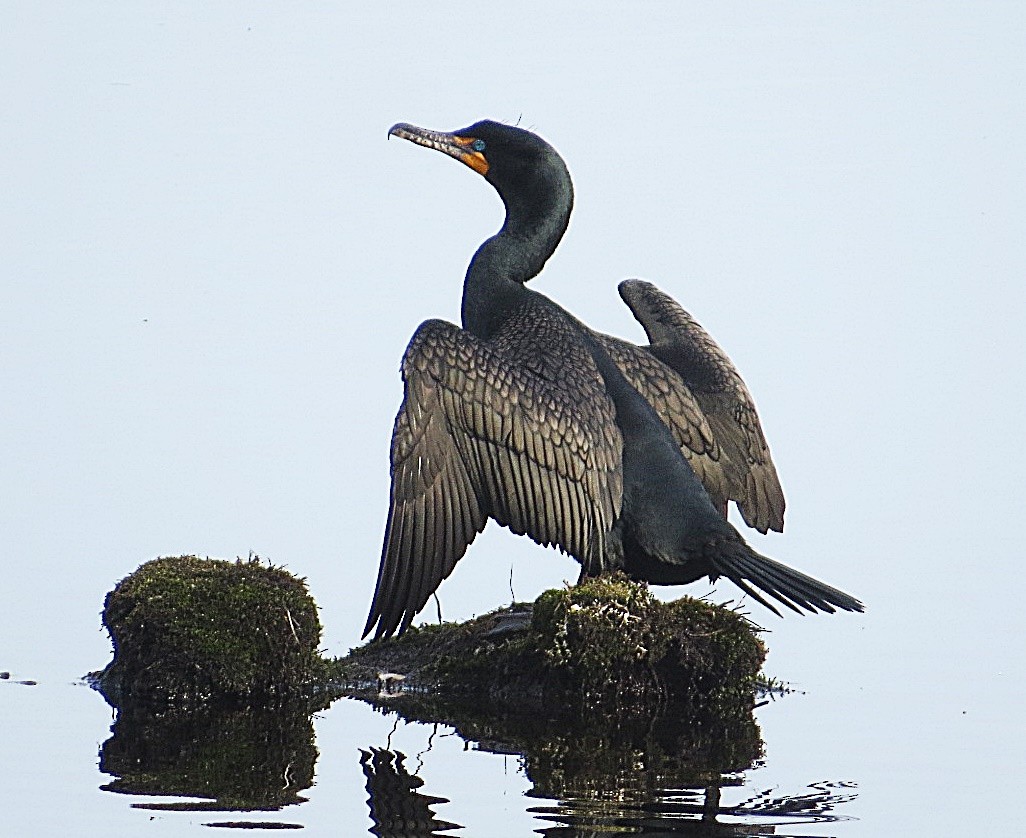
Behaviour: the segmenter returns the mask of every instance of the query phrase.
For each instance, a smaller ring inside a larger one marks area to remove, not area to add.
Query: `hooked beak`
[[[462,136],[458,134],[431,131],[406,123],[397,123],[389,129],[389,136],[396,136],[426,147],[440,151],[458,160],[483,176],[488,174],[489,164],[483,153],[473,150],[474,137]]]

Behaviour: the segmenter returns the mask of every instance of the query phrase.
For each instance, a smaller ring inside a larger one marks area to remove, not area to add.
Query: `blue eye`
[[[486,149],[486,144],[484,140],[480,139],[475,139],[472,144],[473,150],[477,152],[482,152]]]

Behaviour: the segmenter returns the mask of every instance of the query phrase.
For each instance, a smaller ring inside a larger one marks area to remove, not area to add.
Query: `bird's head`
[[[527,203],[538,204],[557,196],[568,204],[572,202],[572,184],[564,162],[555,149],[539,136],[524,129],[488,120],[483,120],[465,128],[450,132],[435,132],[405,123],[396,124],[389,130],[389,134],[444,153],[460,161],[484,177],[498,192],[509,210]]]

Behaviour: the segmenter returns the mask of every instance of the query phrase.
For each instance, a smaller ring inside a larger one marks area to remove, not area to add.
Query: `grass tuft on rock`
[[[367,644],[336,663],[337,677],[352,684],[363,682],[374,688],[376,672],[404,674],[406,690],[428,690],[442,698],[454,698],[521,711],[531,711],[603,705],[609,708],[650,708],[664,702],[683,703],[697,711],[732,712],[753,707],[757,676],[767,653],[752,624],[740,614],[719,606],[687,597],[666,604],[655,599],[646,586],[614,573],[570,588],[546,591],[532,605],[518,605],[459,624],[446,624],[411,630],[398,639]],[[526,614],[521,631],[499,631],[516,614]]]
[[[754,696],[755,680],[767,653],[764,645],[756,635],[750,622],[737,613],[687,596],[666,604],[656,599],[646,586],[617,573],[586,581],[576,587],[544,592],[535,604],[532,626],[549,669],[560,673],[584,698],[617,703],[666,697],[709,705]]]
[[[279,704],[304,697],[326,679],[325,663],[319,654],[321,628],[316,605],[304,581],[285,570],[264,564],[258,557],[234,561],[183,556],[159,558],[145,563],[118,584],[106,597],[102,618],[114,645],[114,661],[98,676],[98,685],[113,703],[138,702],[186,710],[212,700],[254,704]]]

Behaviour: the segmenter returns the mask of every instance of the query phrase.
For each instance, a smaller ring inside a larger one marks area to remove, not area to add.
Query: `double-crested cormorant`
[[[643,348],[593,331],[549,299],[524,285],[541,270],[566,230],[573,202],[572,183],[564,161],[548,143],[526,130],[484,120],[454,133],[431,132],[408,124],[395,124],[388,133],[453,156],[486,178],[503,200],[507,214],[501,230],[482,244],[471,261],[464,285],[461,328],[439,319],[424,322],[415,333],[402,360],[405,397],[396,419],[391,446],[391,500],[377,585],[365,632],[380,638],[405,630],[490,518],[545,545],[555,545],[582,563],[582,577],[616,569],[654,584],[681,584],[724,575],[772,611],[779,613],[754,587],[795,611],[863,610],[857,599],[753,551],[726,519],[726,504],[733,499],[747,523],[761,531],[783,529],[784,499],[751,396],[726,354],[676,302],[645,281],[626,280],[619,292],[645,329],[652,345]]]

